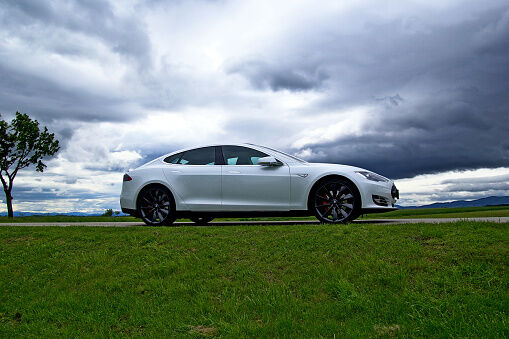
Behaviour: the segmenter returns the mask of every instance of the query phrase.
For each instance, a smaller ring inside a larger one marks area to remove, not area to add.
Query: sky
[[[0,0],[0,114],[9,121],[16,111],[25,112],[55,133],[62,146],[58,155],[45,161],[48,167],[42,174],[27,168],[14,179],[14,211],[53,212],[102,212],[108,207],[118,211],[122,177],[124,171],[180,148],[219,143],[250,142],[278,148],[314,162],[331,162],[363,167],[394,179],[401,192],[400,205],[414,205],[509,194],[509,3],[505,0],[463,1],[449,0],[431,1],[254,1],[72,0],[66,1]]]

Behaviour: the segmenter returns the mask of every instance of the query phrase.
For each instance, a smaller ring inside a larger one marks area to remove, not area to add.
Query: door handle
[[[231,174],[239,174],[242,172],[238,171],[229,170],[228,173]]]

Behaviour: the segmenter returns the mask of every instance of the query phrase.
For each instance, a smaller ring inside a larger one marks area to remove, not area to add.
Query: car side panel
[[[291,186],[290,205],[292,210],[303,210],[307,209],[307,203],[310,192],[316,182],[325,177],[332,175],[337,175],[345,177],[354,183],[360,192],[362,205],[363,209],[373,208],[384,209],[384,207],[376,205],[372,200],[372,195],[378,195],[386,197],[388,201],[393,201],[390,193],[393,182],[381,183],[373,182],[365,180],[354,171],[358,168],[350,167],[343,168],[341,165],[333,165],[329,166],[328,164],[321,166],[305,164],[305,165],[291,166],[290,170],[291,176]]]
[[[225,211],[289,211],[290,178],[288,165],[276,166],[244,165],[222,165],[222,209]]]
[[[221,210],[221,166],[217,165],[181,165],[165,164],[163,167],[164,176],[168,182],[178,194],[182,200],[185,210],[200,211],[217,211]],[[184,210],[184,208],[177,207],[177,210]]]
[[[151,184],[159,184],[168,188],[174,197],[177,210],[182,209],[187,209],[187,207],[173,187],[167,181],[161,168],[159,167],[145,167],[132,171],[128,172],[128,174],[132,179],[131,181],[123,182],[120,198],[120,204],[122,208],[134,210],[137,208],[136,204],[138,195],[143,188]]]

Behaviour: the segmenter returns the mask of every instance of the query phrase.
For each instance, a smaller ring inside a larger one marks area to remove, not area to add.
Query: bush
[[[113,210],[111,209],[106,209],[106,210],[102,215],[102,216],[106,216],[111,217],[113,214]]]

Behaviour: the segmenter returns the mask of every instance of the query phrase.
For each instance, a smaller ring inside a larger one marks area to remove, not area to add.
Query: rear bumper
[[[121,208],[122,212],[126,214],[128,214],[135,217],[138,217],[138,214],[136,210],[132,209],[125,208]]]

